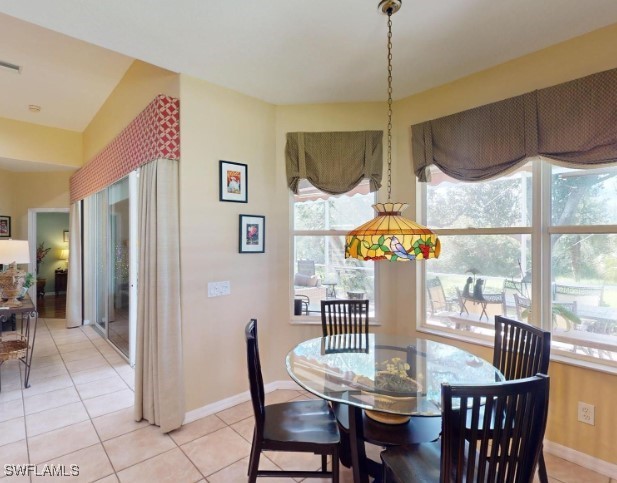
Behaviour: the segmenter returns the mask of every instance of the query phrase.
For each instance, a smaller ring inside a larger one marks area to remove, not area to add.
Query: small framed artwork
[[[69,232],[68,230],[64,230],[63,233],[63,240],[64,242],[68,242],[69,240]]]
[[[220,168],[220,201],[238,202],[247,203],[248,199],[248,166],[244,164],[220,160],[219,164]]]
[[[241,214],[239,217],[239,253],[265,253],[265,216],[255,215],[247,215]]]
[[[11,217],[9,216],[0,216],[0,238],[10,238],[11,236]]]

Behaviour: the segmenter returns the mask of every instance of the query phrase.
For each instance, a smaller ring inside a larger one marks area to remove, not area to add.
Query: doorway
[[[68,241],[69,219],[69,210],[65,208],[35,208],[28,211],[30,257],[32,261],[30,271],[35,275],[36,281],[29,290],[29,295],[36,305],[39,317],[46,318],[57,318],[62,319],[66,317],[66,283],[68,276],[68,261],[69,245]]]

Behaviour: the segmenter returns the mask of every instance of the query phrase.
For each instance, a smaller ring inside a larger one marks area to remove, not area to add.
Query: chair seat
[[[434,442],[405,446],[393,447],[381,453],[381,458],[383,462],[386,473],[386,481],[391,482],[421,482],[425,483],[432,482],[439,482],[440,478],[440,466],[441,442]]]
[[[336,420],[328,404],[322,400],[310,400],[306,401],[293,401],[265,406],[264,441],[290,443],[295,442],[305,444],[325,445],[330,444],[335,445],[339,443],[340,439]]]

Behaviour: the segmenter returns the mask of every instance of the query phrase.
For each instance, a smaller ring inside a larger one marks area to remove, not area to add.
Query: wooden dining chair
[[[507,381],[531,377],[537,373],[548,374],[550,359],[551,333],[526,323],[514,320],[501,316],[495,316],[495,333],[493,359],[493,365],[501,371]],[[548,477],[543,452],[540,451],[538,470],[541,483],[548,483]]]
[[[369,300],[321,300],[321,313],[323,337],[338,334],[368,334],[369,326]]]
[[[435,482],[459,482],[532,483],[541,451],[547,417],[549,382],[548,376],[539,375],[533,377],[480,386],[466,385],[442,385],[443,428],[440,442],[390,448],[381,453],[384,483]]]
[[[248,470],[249,482],[254,483],[257,477],[284,477],[303,478],[314,477],[318,478],[331,477],[334,483],[339,482],[339,456],[338,451],[340,438],[336,420],[329,405],[322,400],[293,401],[265,406],[265,396],[257,338],[257,319],[251,319],[245,329],[248,371],[251,396],[255,419],[255,426]],[[307,452],[321,455],[322,471],[283,471],[259,470],[260,453],[265,450],[292,452]],[[332,456],[332,471],[327,471],[327,455]]]

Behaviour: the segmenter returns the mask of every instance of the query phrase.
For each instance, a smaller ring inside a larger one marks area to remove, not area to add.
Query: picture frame
[[[255,215],[239,214],[239,253],[265,253],[265,216]]]
[[[69,242],[69,230],[64,230],[63,233],[63,242]]]
[[[219,194],[220,192],[219,201],[246,203],[248,202],[248,165],[229,161],[219,160]]]
[[[11,236],[11,217],[9,216],[4,216],[0,215],[0,238],[10,238]]]

